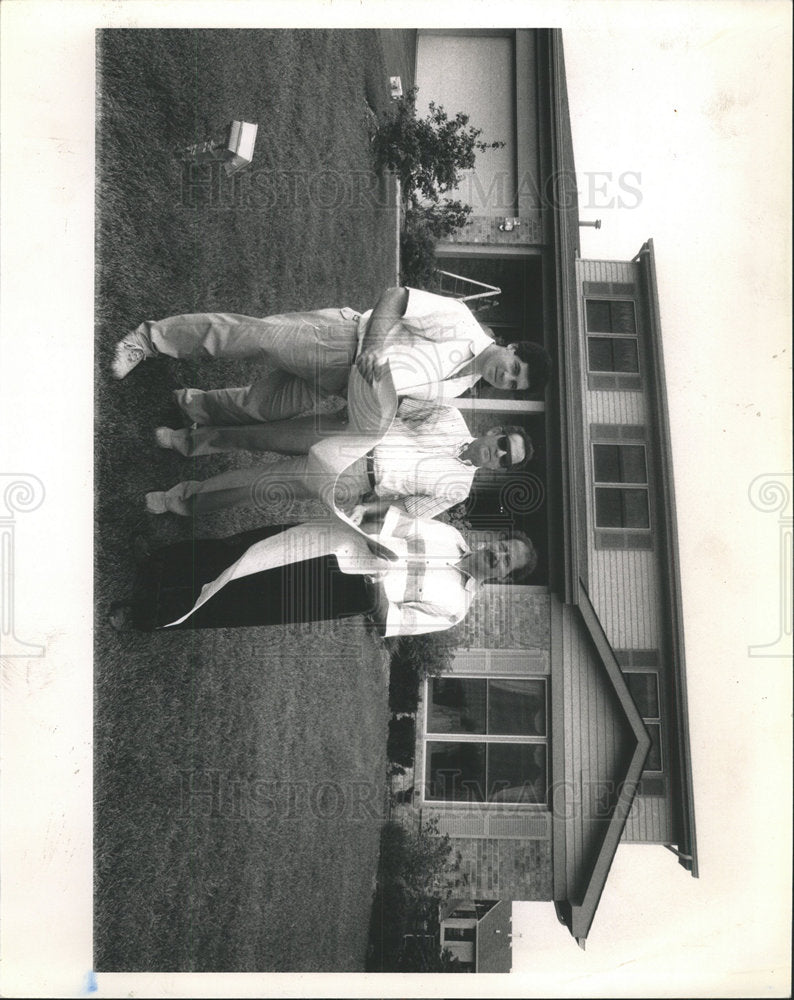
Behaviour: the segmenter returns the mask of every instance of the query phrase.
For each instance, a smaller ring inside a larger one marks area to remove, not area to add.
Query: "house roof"
[[[618,708],[631,731],[634,743],[631,755],[626,764],[624,773],[614,775],[618,790],[617,797],[608,820],[603,826],[602,841],[590,858],[587,870],[580,879],[580,895],[557,907],[558,914],[582,948],[589,931],[627,820],[646,757],[651,745],[651,739],[631,696],[617,660],[588,595],[584,583],[580,580],[578,584],[577,607],[584,627],[589,635],[605,674],[605,679],[616,696]]]
[[[664,558],[660,560],[664,583],[664,596],[669,624],[670,664],[674,679],[673,692],[675,763],[681,808],[677,831],[679,862],[697,878],[698,873],[690,740],[688,717],[683,616],[673,466],[662,342],[660,313],[653,239],[648,239],[634,259],[640,263],[647,294],[652,388],[656,418],[654,423],[660,467],[659,484],[659,500],[663,514],[659,526]]]
[[[476,957],[476,972],[503,973],[512,971],[512,903],[508,901],[500,901],[482,917],[477,926]]]
[[[556,333],[557,377],[549,395],[558,395],[560,466],[560,507],[562,522],[559,540],[564,554],[564,569],[561,581],[552,581],[552,588],[568,603],[576,603],[577,579],[587,576],[586,522],[584,516],[584,498],[581,492],[585,481],[584,452],[580,440],[582,421],[582,400],[578,387],[580,383],[580,360],[574,335],[578,327],[578,298],[575,264],[579,251],[579,227],[578,200],[561,30],[549,30],[546,55],[548,60],[550,104],[550,176],[554,178],[553,186],[555,204],[548,206],[553,236],[556,278]]]

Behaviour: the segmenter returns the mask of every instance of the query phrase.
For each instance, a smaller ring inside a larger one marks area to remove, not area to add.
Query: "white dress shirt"
[[[473,386],[481,377],[477,374],[455,375],[494,342],[486,333],[463,302],[453,298],[408,287],[408,300],[405,312],[379,352],[389,359],[397,395],[434,401],[453,399]],[[362,314],[359,324],[359,335],[361,343],[371,311]]]
[[[477,467],[460,459],[460,453],[473,437],[460,411],[455,406],[431,404],[406,397],[401,403],[395,419],[387,433],[373,450],[373,463],[376,486],[375,491],[379,497],[399,498],[409,513],[418,517],[432,517],[465,500],[469,495]]]

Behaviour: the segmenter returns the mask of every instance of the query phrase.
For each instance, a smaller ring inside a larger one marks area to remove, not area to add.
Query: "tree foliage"
[[[469,125],[469,116],[460,111],[451,119],[443,107],[430,102],[428,115],[419,119],[416,114],[416,86],[394,103],[391,112],[386,114],[377,129],[373,142],[377,163],[394,171],[400,179],[404,193],[408,197],[418,191],[426,199],[437,203],[441,194],[454,188],[459,184],[462,170],[474,168],[477,151],[504,147],[504,142],[483,142],[480,138],[482,130]]]

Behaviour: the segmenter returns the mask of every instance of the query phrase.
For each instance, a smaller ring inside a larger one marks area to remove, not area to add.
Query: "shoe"
[[[154,432],[155,444],[161,448],[176,450],[173,439],[174,431],[170,428],[164,426],[162,427],[157,427]]]
[[[164,514],[168,512],[165,497],[165,492],[159,491],[146,493],[145,500],[146,509],[149,513],[156,514]]]
[[[117,601],[110,604],[108,615],[108,623],[117,631],[126,631],[134,629],[133,608],[131,601]]]
[[[111,364],[111,370],[114,377],[119,380],[124,378],[142,361],[150,355],[144,347],[134,341],[131,335],[117,343],[114,358]]]

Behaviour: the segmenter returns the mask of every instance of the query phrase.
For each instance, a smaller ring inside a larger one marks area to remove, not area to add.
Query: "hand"
[[[371,385],[385,374],[387,366],[387,362],[381,359],[377,353],[373,351],[364,351],[356,360],[356,366],[361,376]]]
[[[358,504],[354,507],[349,516],[353,524],[357,526],[360,526],[366,515],[367,509],[365,505]]]

